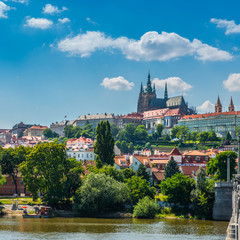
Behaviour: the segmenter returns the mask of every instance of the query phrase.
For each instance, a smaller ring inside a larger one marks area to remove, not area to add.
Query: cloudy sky
[[[68,119],[74,119],[81,114],[96,113],[119,113],[123,114],[136,111],[138,95],[141,82],[146,83],[148,69],[150,69],[152,80],[156,85],[158,97],[163,97],[164,83],[168,82],[170,97],[183,94],[189,105],[197,107],[199,112],[213,111],[213,107],[219,94],[225,111],[232,95],[236,109],[240,110],[240,20],[239,13],[240,3],[236,1],[222,1],[218,0],[204,1],[114,0],[54,0],[0,0],[0,70],[1,92],[0,97],[1,107],[0,128],[10,128],[16,123],[22,121],[29,123],[48,125],[53,122],[62,120],[66,114]]]

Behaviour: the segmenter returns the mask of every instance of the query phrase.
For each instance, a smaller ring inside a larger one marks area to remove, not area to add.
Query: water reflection
[[[228,222],[201,221],[177,219],[163,220],[122,219],[103,219],[81,218],[63,218],[41,219],[24,219],[20,217],[5,217],[0,219],[0,239],[58,239],[82,239],[86,240],[91,239],[104,239],[115,240],[122,239],[126,240],[131,239],[137,240],[148,239],[168,240],[175,239],[212,239],[216,240],[225,239],[226,230]]]

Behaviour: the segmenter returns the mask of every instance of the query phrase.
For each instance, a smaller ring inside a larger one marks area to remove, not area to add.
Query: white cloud
[[[104,78],[104,79],[101,84],[103,86],[108,89],[112,90],[121,91],[127,91],[132,90],[133,86],[134,88],[134,83],[132,82],[130,82],[123,77],[121,76],[113,78]]]
[[[126,37],[120,37],[115,39],[107,36],[103,33],[98,31],[87,31],[86,33],[77,35],[73,37],[69,36],[59,42],[57,47],[60,51],[69,53],[71,55],[78,55],[81,57],[87,57],[96,51],[101,50],[109,50],[110,51],[114,49],[120,50],[126,57],[128,59],[139,61],[141,60],[146,61],[150,61],[154,60],[161,61],[165,61],[185,56],[193,56],[197,59],[203,61],[221,61],[230,60],[234,57],[229,53],[203,43],[199,40],[195,39],[191,42],[191,41],[175,33],[171,33],[163,32],[160,34],[154,31],[145,33],[139,40],[129,39]]]
[[[11,8],[7,5],[1,1],[0,2],[0,18],[8,18],[7,13],[7,12],[11,10]]]
[[[69,18],[61,18],[63,19],[59,18],[58,17],[58,21],[63,24],[71,21],[70,20]]]
[[[14,2],[24,4],[28,4],[29,2],[29,0],[5,0],[3,1],[10,2]]]
[[[234,74],[230,74],[227,80],[223,81],[223,84],[225,88],[226,89],[230,92],[235,92],[240,91],[240,73],[232,73]]]
[[[168,91],[170,93],[174,93],[178,92],[180,93],[184,93],[192,88],[192,86],[181,79],[182,78],[176,77],[170,77],[166,79],[162,79],[154,78],[152,82],[154,84],[155,84],[156,89],[164,89],[165,87],[165,83],[167,83]]]
[[[240,33],[240,24],[237,25],[234,20],[228,21],[230,20],[223,19],[219,19],[213,18],[209,21],[217,25],[218,28],[224,28],[226,30],[225,33],[227,35],[236,33]]]
[[[86,20],[88,22],[94,25],[99,25],[99,24],[91,19],[92,18],[87,17]]]
[[[60,9],[56,6],[54,6],[50,4],[46,4],[44,8],[43,6],[43,13],[48,14],[53,14],[51,15],[55,14],[68,10],[66,7],[62,7],[62,9]]]
[[[38,28],[43,30],[49,28],[53,25],[53,22],[52,21],[45,18],[30,18],[26,20],[26,22],[25,26],[27,26],[33,28]]]
[[[197,110],[201,112],[201,113],[212,112],[213,112],[214,108],[215,105],[213,104],[208,100],[206,100],[203,104],[197,107]]]

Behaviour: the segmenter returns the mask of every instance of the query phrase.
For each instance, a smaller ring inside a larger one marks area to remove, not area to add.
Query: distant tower
[[[221,104],[219,96],[218,95],[217,103],[215,105],[215,113],[221,113],[222,111],[222,104]]]
[[[235,111],[235,108],[233,103],[232,96],[230,102],[228,109],[229,112],[231,112]]]
[[[139,96],[138,103],[137,112],[139,113],[143,113],[144,111],[151,110],[150,103],[153,98],[156,98],[156,94],[155,87],[154,85],[152,89],[152,86],[150,74],[150,71],[148,72],[147,85],[144,91],[142,84],[141,85]]]
[[[166,81],[165,86],[164,99],[167,100],[168,100],[168,92],[167,87],[167,83]]]

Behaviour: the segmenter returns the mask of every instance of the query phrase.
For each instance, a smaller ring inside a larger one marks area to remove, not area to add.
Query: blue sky
[[[189,105],[198,107],[199,112],[211,111],[219,93],[225,111],[232,95],[236,109],[240,110],[240,61],[239,57],[240,45],[240,22],[239,13],[240,3],[236,1],[165,1],[153,0],[149,1],[121,0],[108,1],[74,0],[39,1],[35,0],[0,0],[0,70],[1,92],[0,96],[1,108],[0,128],[10,128],[16,123],[21,121],[45,125],[62,120],[66,114],[68,119],[74,119],[83,114],[94,113],[119,113],[123,114],[136,111],[138,95],[141,82],[146,83],[148,68],[151,72],[151,76],[157,87],[157,95],[162,98],[164,82],[168,82],[170,96],[184,94],[185,98]]]

